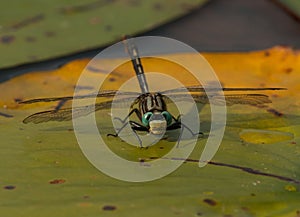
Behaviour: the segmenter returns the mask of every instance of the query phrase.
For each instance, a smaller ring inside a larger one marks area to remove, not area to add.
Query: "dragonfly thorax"
[[[163,134],[166,130],[168,125],[170,125],[172,121],[172,117],[170,113],[168,111],[167,113],[167,108],[166,104],[163,99],[163,95],[159,93],[145,93],[147,94],[143,94],[138,98],[139,102],[139,107],[141,114],[142,118],[142,122],[145,127],[149,128],[149,132],[153,133],[154,134]]]
[[[167,107],[165,101],[164,103],[163,96],[159,93],[147,93],[142,95],[138,98],[140,99],[139,103],[139,107],[142,114],[143,115],[148,112],[161,111],[159,112],[166,111],[167,109]]]

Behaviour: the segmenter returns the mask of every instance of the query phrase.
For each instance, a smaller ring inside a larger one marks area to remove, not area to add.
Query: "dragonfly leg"
[[[181,128],[181,122],[177,121],[178,122],[175,122],[169,126],[168,125],[167,130],[173,130]]]
[[[142,141],[136,131],[144,131],[146,132],[150,130],[146,127],[142,125],[141,124],[134,121],[129,121],[129,122],[134,133],[134,134],[139,142],[140,147],[143,148]]]
[[[132,109],[128,115],[123,119],[117,117],[113,118],[116,119],[120,121],[120,122],[124,124],[133,113],[135,113],[139,119],[140,120],[142,120],[142,117],[140,111],[136,108],[134,109]]]
[[[183,127],[181,127],[180,132],[180,136],[179,134],[178,141],[176,147],[177,148],[179,148],[179,146],[183,132]]]
[[[141,124],[134,121],[132,121],[126,122],[130,116],[131,116],[134,112],[141,121],[141,114],[139,110],[135,108],[136,109],[131,110],[129,114],[123,119],[116,117],[115,119],[119,120],[124,125],[115,133],[117,134],[107,134],[107,136],[109,136],[118,137],[118,136],[123,129],[130,123],[130,125],[138,141],[141,148],[143,148],[141,139],[140,138],[136,132],[137,131],[149,131],[149,129]]]
[[[128,123],[133,124],[130,122],[125,123],[120,129],[117,129],[119,130],[115,133],[117,134],[107,134],[107,136],[109,136],[118,137],[120,133],[128,124]],[[136,130],[133,129],[134,134],[138,141],[141,148],[143,147],[142,144],[142,142],[138,135],[137,136]],[[137,124],[139,123],[134,123]]]
[[[107,136],[109,136],[118,137],[119,133],[128,125],[128,122],[126,123],[119,129],[118,130],[116,133],[117,134],[107,134]]]
[[[129,121],[130,124],[132,129],[135,131],[149,131],[149,129],[143,125],[134,121]]]
[[[172,119],[176,122],[174,123],[179,122],[180,122],[181,115],[179,114],[176,119],[172,114]]]
[[[129,122],[131,125],[132,126],[131,122],[132,122],[134,121],[132,121],[126,122],[130,116],[134,113],[136,113],[136,114],[140,119],[141,115],[141,114],[138,109],[134,108],[136,109],[131,110],[129,114],[123,119],[116,117],[113,119],[119,120],[123,125],[117,132],[116,134],[107,134],[107,136],[111,136],[118,137],[118,135],[128,124]],[[134,122],[136,125],[139,123]]]
[[[176,146],[178,148],[180,143],[184,128],[188,130],[193,137],[196,136],[203,135],[203,133],[201,132],[195,133],[188,127],[184,124],[181,123],[182,128],[181,126],[181,132],[178,138],[178,142]]]
[[[148,128],[147,128],[142,125],[138,123],[133,121],[129,121],[129,122],[125,123],[117,132],[116,134],[107,134],[107,136],[109,136],[118,137],[118,136],[123,129],[129,124],[127,123],[130,123],[132,129],[136,138],[137,138],[140,147],[143,148],[142,143],[142,141],[136,132],[137,131],[148,131]]]
[[[179,116],[176,119],[173,115],[172,117],[174,121],[174,123],[167,127],[167,130],[173,130],[181,128],[181,132],[178,138],[177,148],[178,146],[179,148],[179,144],[182,136],[183,130],[184,128],[188,130],[192,136],[201,135],[201,136],[205,135],[201,132],[195,133],[187,126],[180,121],[181,115],[177,115]]]
[[[180,124],[190,132],[192,136],[194,136],[199,135],[197,136],[201,135],[205,135],[201,132],[194,133],[189,127],[182,123]]]
[[[199,135],[203,135],[201,136],[205,135],[201,132],[195,133],[188,127],[182,123],[181,122],[181,117],[182,115],[180,114],[176,117],[178,118],[176,118],[172,116],[172,117],[175,121],[174,125],[175,124],[176,124],[178,123],[187,129],[191,134],[192,135],[194,136]],[[174,129],[178,129],[179,127],[178,128],[174,128]]]

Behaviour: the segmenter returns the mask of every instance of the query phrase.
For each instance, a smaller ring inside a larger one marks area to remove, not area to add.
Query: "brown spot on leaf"
[[[264,54],[264,56],[269,57],[270,56],[270,52],[269,51],[265,51]]]
[[[128,0],[127,3],[128,1],[128,5],[132,6],[136,6],[134,7],[141,5],[141,1],[137,0]]]
[[[112,26],[110,25],[105,25],[104,27],[105,31],[110,32],[112,30]]]
[[[5,44],[9,44],[13,42],[15,39],[15,37],[11,35],[5,35],[1,37],[1,39],[0,37],[1,43]]]
[[[247,207],[241,207],[241,209],[245,211],[249,211],[249,208]]]
[[[261,87],[265,87],[265,83],[260,83],[259,86]]]
[[[2,187],[7,190],[12,190],[16,188],[17,187],[12,185],[9,185]]]
[[[19,29],[29,25],[32,24],[42,21],[45,17],[43,14],[38,14],[32,17],[27,18],[16,23],[9,28],[15,29]]]
[[[97,72],[102,72],[102,70],[98,68],[91,66],[87,66],[87,68],[89,71],[99,73]],[[76,87],[76,86],[75,85],[75,87]]]
[[[39,57],[33,55],[28,57],[30,60],[37,60],[38,58]]]
[[[111,77],[110,79],[109,77],[109,81],[112,82],[116,81],[116,79]]]
[[[55,179],[48,182],[51,184],[61,184],[66,182],[66,180],[62,179]]]
[[[91,10],[95,10],[97,8],[102,7],[109,4],[113,3],[116,0],[105,0],[107,1],[100,0],[96,0],[96,1],[84,4],[78,5],[70,5],[66,7],[60,9],[60,12],[65,15],[71,15],[75,13],[86,12]]]
[[[74,89],[75,87],[78,91],[79,89],[82,90],[91,90],[95,89],[91,86],[84,86],[78,85],[74,85]]]
[[[154,11],[155,10],[159,10],[159,11],[163,9],[163,5],[160,3],[155,3],[153,6]]]
[[[203,202],[204,202],[211,206],[216,206],[217,204],[217,202],[215,200],[207,198],[208,199],[204,199]]]
[[[294,69],[290,67],[285,69],[284,68],[284,72],[287,74],[290,74],[293,70]]]
[[[35,42],[36,40],[37,39],[31,36],[29,36],[24,39],[28,42]]]
[[[90,24],[95,25],[101,23],[101,19],[98,17],[94,17],[90,19],[89,22]]]
[[[112,211],[116,210],[116,206],[112,205],[106,205],[102,207],[102,210],[107,211]]]
[[[51,31],[47,31],[43,34],[47,37],[51,37],[55,36],[55,32]]]

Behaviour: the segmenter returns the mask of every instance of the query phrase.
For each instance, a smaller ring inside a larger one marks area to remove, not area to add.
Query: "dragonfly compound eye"
[[[172,123],[172,117],[170,113],[166,111],[163,111],[162,114],[166,121],[168,126]]]
[[[149,126],[149,121],[153,114],[152,112],[148,112],[144,114],[142,118],[142,122],[145,126]]]

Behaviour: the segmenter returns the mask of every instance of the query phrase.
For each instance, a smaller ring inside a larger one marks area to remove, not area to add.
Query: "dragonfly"
[[[25,118],[22,123],[34,123],[36,124],[51,121],[67,121],[78,117],[85,116],[99,110],[107,109],[111,108],[112,104],[124,103],[124,101],[128,101],[132,102],[132,98],[135,97],[131,105],[129,114],[123,119],[117,118],[123,125],[113,134],[107,134],[107,136],[112,136],[117,137],[125,127],[129,124],[134,133],[138,131],[143,131],[155,135],[159,135],[163,134],[167,131],[178,129],[186,128],[193,136],[201,134],[201,132],[194,132],[181,122],[180,114],[176,117],[169,112],[167,104],[171,102],[169,96],[185,100],[188,93],[196,103],[207,104],[212,103],[231,105],[237,104],[252,105],[260,105],[272,102],[267,95],[254,93],[232,94],[225,94],[225,102],[222,102],[223,97],[218,94],[208,96],[207,91],[215,92],[220,91],[220,88],[205,88],[201,86],[191,86],[173,89],[157,92],[150,92],[139,52],[136,46],[133,42],[125,39],[124,42],[126,50],[130,57],[133,68],[140,87],[140,92],[137,97],[135,92],[120,92],[126,97],[122,99],[111,100],[117,94],[118,90],[102,90],[95,94],[70,96],[43,98],[37,98],[19,102],[21,104],[28,104],[40,102],[52,102],[56,101],[65,102],[71,100],[97,97],[106,99],[107,101],[95,103],[95,105],[89,105],[72,108],[62,108],[35,113]],[[223,87],[221,90],[227,93],[235,91],[246,91],[244,92],[271,90],[283,90],[286,88],[268,87],[246,88],[231,88]],[[138,121],[130,120],[131,115],[136,115]],[[137,135],[141,148],[142,142]]]

